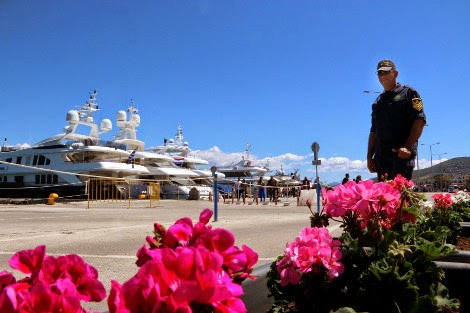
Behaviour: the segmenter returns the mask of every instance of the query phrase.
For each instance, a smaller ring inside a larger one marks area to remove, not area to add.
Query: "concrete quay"
[[[189,217],[194,221],[198,220],[200,212],[206,208],[214,210],[214,203],[209,201],[163,200],[150,204],[149,200],[132,200],[130,201],[111,202],[105,201],[88,203],[87,201],[63,203],[59,201],[52,205],[40,204],[0,204],[0,271],[5,270],[13,272],[16,278],[23,278],[24,274],[13,271],[8,264],[8,260],[15,252],[26,249],[33,249],[39,245],[46,245],[46,254],[56,256],[70,254],[77,254],[83,257],[85,261],[98,269],[100,279],[109,292],[111,278],[123,284],[138,271],[135,263],[137,250],[146,244],[145,237],[153,234],[153,224],[157,222],[167,227],[173,224],[178,218]],[[282,254],[286,243],[292,241],[303,228],[310,225],[310,210],[305,206],[297,206],[296,198],[277,203],[257,204],[230,203],[217,202],[217,221],[212,217],[209,223],[214,228],[225,228],[234,234],[237,246],[247,245],[259,254],[258,266],[269,264]],[[87,304],[83,307],[102,312],[107,311],[107,304],[104,302]],[[331,225],[332,234],[339,234],[340,230],[338,225]],[[315,211],[316,205],[311,207]]]

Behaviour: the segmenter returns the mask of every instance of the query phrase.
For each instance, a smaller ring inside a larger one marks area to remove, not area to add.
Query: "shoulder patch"
[[[412,101],[413,108],[417,110],[417,111],[421,111],[423,108],[423,104],[421,98],[413,98]]]

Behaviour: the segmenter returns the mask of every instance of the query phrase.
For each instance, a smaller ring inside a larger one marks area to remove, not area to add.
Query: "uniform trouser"
[[[388,180],[392,180],[399,174],[409,180],[411,180],[413,171],[415,164],[415,158],[414,156],[408,159],[401,159],[394,155],[390,155],[382,157],[375,156],[375,162],[377,173],[377,177],[379,181]]]

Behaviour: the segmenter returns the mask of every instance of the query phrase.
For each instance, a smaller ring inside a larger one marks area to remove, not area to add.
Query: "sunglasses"
[[[388,70],[390,71],[378,71],[377,74],[379,76],[386,75],[390,74],[393,70]]]

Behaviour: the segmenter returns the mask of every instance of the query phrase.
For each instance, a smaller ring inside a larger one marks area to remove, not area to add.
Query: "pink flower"
[[[300,275],[313,271],[316,273],[322,268],[326,269],[329,280],[339,276],[344,270],[343,264],[337,261],[342,258],[342,254],[338,247],[342,244],[337,240],[333,240],[327,228],[312,228],[308,227],[303,229],[297,238],[292,242],[287,244],[284,254],[284,258],[277,263],[277,269],[281,279],[281,285],[284,286],[290,283],[295,284],[300,283]]]
[[[16,253],[9,259],[9,264],[12,268],[17,270],[25,274],[30,275],[34,278],[40,271],[45,254],[46,246],[39,246],[32,250],[24,250]]]
[[[232,233],[225,229],[213,229],[208,223],[213,211],[207,209],[201,212],[198,223],[194,224],[191,219],[186,217],[178,220],[167,230],[157,223],[153,224],[155,237],[147,236],[146,241],[150,246],[144,246],[138,250],[136,263],[140,268],[136,275],[122,285],[113,281],[108,303],[110,313],[151,312],[193,312],[195,307],[202,308],[216,312],[246,312],[245,306],[239,297],[242,295],[241,282],[247,278],[254,278],[251,273],[258,259],[258,255],[246,245],[240,249],[234,245],[235,239]]]
[[[401,196],[400,191],[397,186],[407,186],[410,184],[399,178],[395,181],[388,183],[383,182],[375,183],[371,180],[368,180],[357,183],[350,181],[343,185],[338,185],[332,190],[327,190],[323,189],[324,205],[325,213],[333,217],[341,217],[344,219],[350,219],[354,216],[357,220],[353,222],[363,226],[367,225],[367,221],[380,219],[381,224],[383,222],[390,227],[392,226],[391,221],[395,219],[397,210],[400,206]]]
[[[348,208],[344,206],[341,195],[340,196],[339,189],[334,188],[336,189],[334,190],[330,190],[322,189],[323,199],[323,205],[325,213],[331,216],[332,217],[341,217],[345,215],[347,209]]]
[[[281,286],[286,286],[289,284],[295,285],[300,283],[301,279],[301,275],[300,274],[295,268],[292,263],[292,261],[288,258],[283,258],[282,260],[276,263],[276,267],[279,274],[280,274],[281,280]]]
[[[203,248],[185,247],[180,247],[175,250],[165,248],[156,250],[155,257],[141,267],[136,275],[121,286],[117,282],[113,282],[110,296],[108,300],[110,313],[120,312],[125,313],[137,312],[141,313],[152,312],[192,312],[192,306],[205,306],[214,308],[216,312],[246,312],[244,305],[238,298],[242,293],[241,286],[232,282],[230,278],[221,270],[222,259],[215,253]]]
[[[164,237],[163,244],[168,247],[177,247],[178,245],[183,246],[188,246],[192,233],[192,226],[184,223],[175,224],[170,226]]]
[[[23,279],[18,282],[5,272],[0,273],[0,305],[2,312],[27,313],[39,313],[60,312],[83,313],[80,301],[100,301],[107,295],[104,286],[98,279],[98,273],[95,268],[84,262],[82,258],[76,255],[67,255],[56,258],[45,255],[45,246],[39,246],[35,249],[19,251],[9,259],[9,263],[11,267],[31,276]]]
[[[441,194],[436,194],[432,196],[435,202],[435,206],[438,208],[443,208],[441,209],[450,208],[452,205],[453,201],[451,195],[447,193],[445,194],[439,193]]]
[[[0,272],[0,295],[4,288],[17,282],[14,276],[10,273],[4,270],[5,271]]]
[[[199,222],[205,225],[208,223],[213,214],[213,212],[209,209],[204,209],[201,213],[199,218]]]
[[[393,181],[389,182],[391,186],[399,191],[402,191],[403,188],[409,189],[413,187],[414,185],[413,181],[412,180],[408,180],[404,177],[399,174],[397,174]]]
[[[110,313],[181,312],[205,311],[242,313],[247,311],[240,297],[243,293],[241,282],[247,278],[254,278],[251,274],[259,256],[249,247],[245,246],[240,249],[234,245],[235,240],[232,233],[224,229],[214,229],[208,224],[213,212],[207,209],[200,213],[199,221],[195,224],[187,217],[177,220],[168,230],[160,224],[154,223],[154,237],[148,236],[144,239],[149,243],[138,250],[136,264],[140,267],[136,275],[122,285],[115,281],[111,281],[111,291],[107,301]],[[9,261],[11,267],[31,276],[17,281],[13,275],[5,271],[0,272],[0,306],[2,313],[48,313],[53,312],[76,313],[91,313],[81,308],[81,301],[101,301],[106,295],[104,286],[98,279],[98,272],[94,267],[88,264],[78,255],[68,255],[56,257],[46,256],[44,246],[39,246],[35,249],[17,252]]]

